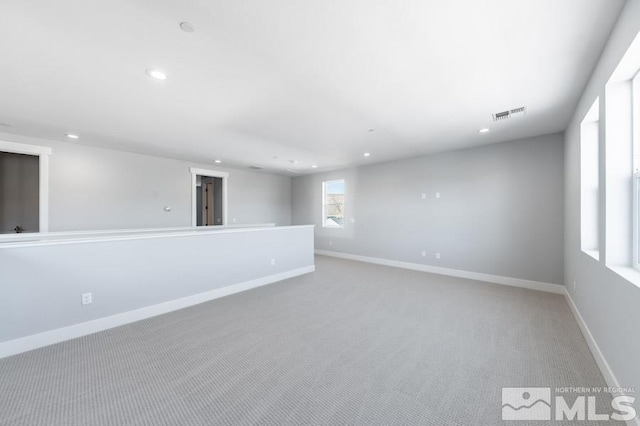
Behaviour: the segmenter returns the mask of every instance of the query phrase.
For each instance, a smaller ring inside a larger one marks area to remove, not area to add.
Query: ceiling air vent
[[[521,107],[505,111],[492,114],[494,122],[501,121],[507,119],[524,115],[526,112],[526,107],[522,106],[524,107]]]
[[[254,170],[261,170],[264,168],[257,166],[252,166],[254,165],[250,166],[247,168]]]

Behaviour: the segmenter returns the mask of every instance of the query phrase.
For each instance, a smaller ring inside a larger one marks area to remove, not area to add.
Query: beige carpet
[[[501,425],[501,387],[525,387],[606,386],[563,296],[325,257],[316,257],[317,272],[147,320],[0,360],[0,425],[60,425],[173,425]],[[609,412],[609,400],[599,396],[598,412]],[[536,423],[512,422],[516,425]]]

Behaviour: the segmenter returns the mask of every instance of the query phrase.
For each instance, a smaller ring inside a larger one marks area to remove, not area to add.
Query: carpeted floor
[[[486,425],[510,424],[501,422],[501,387],[584,387],[606,386],[563,296],[325,257],[316,257],[317,272],[125,326],[0,360],[0,425],[118,426],[123,425]],[[609,412],[609,399],[598,397],[598,412]]]

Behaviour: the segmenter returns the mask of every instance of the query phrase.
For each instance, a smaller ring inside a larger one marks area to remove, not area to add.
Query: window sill
[[[626,266],[607,266],[607,268],[619,275],[626,280],[638,287],[640,287],[640,271],[632,267]]]
[[[587,250],[583,249],[582,252],[588,255],[594,259],[598,261],[600,260],[599,257],[599,250]]]

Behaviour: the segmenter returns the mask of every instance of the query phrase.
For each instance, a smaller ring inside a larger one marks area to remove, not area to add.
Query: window
[[[345,210],[345,182],[343,178],[342,180],[327,181],[323,182],[323,190],[322,203],[323,207],[322,214],[322,219],[323,227],[334,228],[344,228],[345,218],[344,212]]]
[[[633,176],[633,265],[636,269],[640,269],[640,70],[635,76],[632,82],[632,108],[633,158],[634,175]]]
[[[599,188],[599,109],[600,105],[598,97],[581,123],[580,131],[581,185],[581,247],[584,252],[597,259],[599,258],[599,207],[600,203]]]
[[[640,70],[640,34],[632,43],[605,86],[605,156],[603,160],[606,190],[604,194],[604,223],[605,227],[604,242],[606,249],[606,263],[607,267],[640,286],[640,274],[629,275],[630,267],[638,267],[638,221],[638,187],[637,174],[640,169],[640,155],[638,139],[638,114],[640,98],[638,94],[638,70]]]

